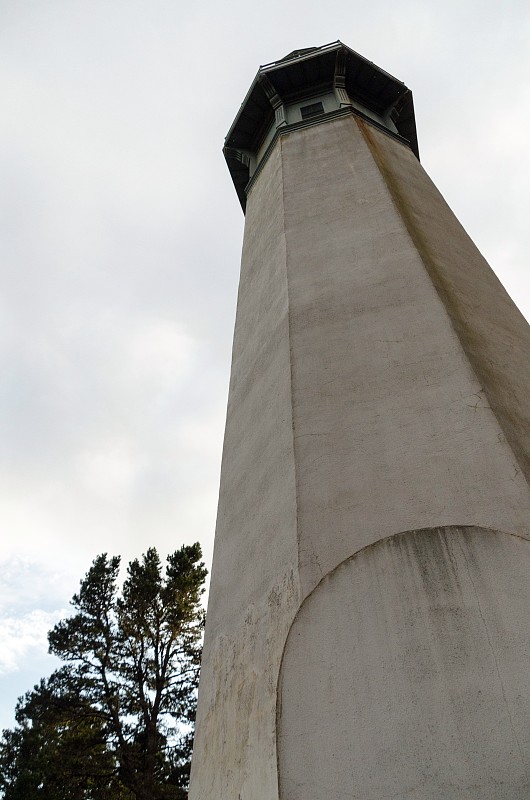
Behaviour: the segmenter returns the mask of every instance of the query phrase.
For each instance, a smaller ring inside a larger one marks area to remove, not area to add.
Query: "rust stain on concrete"
[[[405,157],[416,160],[413,154],[356,116],[356,122],[385,181],[397,209],[445,308],[455,331],[513,452],[526,481],[530,484],[530,399],[528,391],[530,384],[530,327],[420,166],[418,165],[419,176],[413,186],[405,184],[399,172],[399,162],[394,151],[390,159],[388,150],[401,149]],[[448,221],[462,240],[456,244],[448,241],[446,253],[441,252],[441,242],[436,240],[438,219],[429,218],[424,214],[422,201],[428,192],[429,205],[432,210],[432,195],[444,220],[442,224],[446,232]],[[501,307],[492,305],[500,296],[504,301]]]

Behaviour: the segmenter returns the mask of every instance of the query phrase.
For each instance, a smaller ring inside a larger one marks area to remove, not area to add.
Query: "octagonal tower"
[[[530,543],[530,328],[420,165],[411,92],[402,83],[339,42],[296,52],[259,70],[226,139],[224,153],[246,217],[214,555],[189,800],[337,800],[341,798],[413,800],[526,800],[530,794]]]

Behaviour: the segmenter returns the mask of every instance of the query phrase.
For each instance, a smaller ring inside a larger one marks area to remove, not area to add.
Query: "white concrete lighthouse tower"
[[[189,800],[529,800],[530,784],[530,329],[419,163],[411,92],[401,83],[340,43],[296,52],[260,69],[227,136],[225,154],[246,218],[212,578]]]

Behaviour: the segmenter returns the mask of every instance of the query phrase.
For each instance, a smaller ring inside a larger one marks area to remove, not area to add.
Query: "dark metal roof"
[[[306,48],[301,50],[297,50],[293,51],[277,62],[276,63],[284,62],[316,51],[320,48],[316,47],[312,47],[310,48]]]
[[[333,88],[338,52],[345,61],[345,87],[350,97],[375,114],[382,116],[392,107],[397,111],[393,116],[399,136],[408,142],[414,153],[419,158],[412,94],[404,84],[342,43],[338,41],[319,48],[310,48],[294,51],[279,61],[261,66],[225,139],[225,147],[242,151],[256,152],[274,120],[274,108],[265,91],[265,81],[270,95],[271,86],[281,102],[289,103]],[[238,168],[227,151],[227,159],[234,178],[233,170]],[[242,188],[236,185],[243,205]],[[240,184],[243,175],[238,176]]]

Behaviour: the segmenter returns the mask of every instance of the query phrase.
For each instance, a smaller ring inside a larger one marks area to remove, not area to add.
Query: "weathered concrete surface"
[[[478,352],[489,365],[495,360],[482,347],[469,352],[478,310],[465,316],[470,332],[464,340],[445,297],[428,272],[424,250],[410,234],[410,224],[376,152],[392,157],[391,148],[409,150],[373,128],[368,139],[353,115],[282,135],[249,193],[213,568],[198,714],[190,800],[285,800],[298,773],[287,773],[278,795],[276,700],[282,650],[299,605],[334,568],[371,544],[403,531],[452,526],[475,526],[530,537],[530,489],[522,469],[522,450],[513,443],[524,420],[530,419],[530,396],[518,388],[510,401],[509,383],[519,377],[505,369],[501,405],[477,368]],[[416,159],[405,154],[399,179],[417,187],[415,222],[429,242],[439,213],[437,195]],[[439,246],[437,266],[450,272],[458,253],[474,271],[490,306],[495,306],[499,283],[482,273],[487,267],[456,221],[447,222],[451,240],[446,263]],[[291,760],[290,730],[302,730],[296,711],[305,701],[298,700],[286,721],[279,706],[282,770]],[[504,320],[495,359],[519,332],[519,313],[503,299]],[[452,697],[464,696],[477,660],[464,661]],[[515,625],[525,601],[518,594],[507,630]],[[335,618],[336,636],[350,624],[347,611]],[[312,638],[311,624],[296,619],[300,635]],[[443,659],[451,659],[450,637],[439,643]],[[314,647],[325,647],[326,637],[317,626]],[[354,736],[344,717],[339,739]],[[286,661],[282,680],[297,683]],[[406,674],[396,673],[400,691],[405,691]],[[441,797],[434,782],[425,799]],[[439,549],[433,548],[431,569],[436,570]],[[513,413],[514,424],[509,433],[504,419]],[[506,587],[514,561],[506,561]],[[312,689],[305,703],[319,702]]]
[[[408,799],[413,800],[526,800],[530,795],[530,697],[529,684],[530,644],[530,542],[515,536],[472,528],[450,528],[404,533],[370,546],[332,571],[305,601],[289,634],[282,666],[279,733],[280,797],[284,800],[321,800],[327,798],[358,800]]]
[[[390,138],[379,134],[359,119],[359,124],[410,235],[441,298],[462,345],[526,477],[530,482],[530,427],[528,413],[530,377],[530,327],[423,169],[419,169],[411,152]]]
[[[283,219],[281,152],[277,150],[267,164],[247,213],[236,323],[215,544],[191,783],[190,800],[272,798],[277,796],[276,737],[276,686],[285,638],[299,603],[297,530],[291,404],[291,386],[287,288]]]
[[[448,316],[354,117],[350,117],[287,135],[282,139],[286,249],[288,266],[293,414],[296,462],[301,585],[304,597],[328,571],[369,543],[401,530],[456,524],[472,524],[530,534],[529,487]],[[456,221],[451,229],[452,249],[458,249],[458,232],[469,251],[468,238]],[[397,149],[410,150],[374,128],[371,135],[381,148],[388,138]],[[419,162],[410,154],[409,175],[425,174]],[[420,196],[426,216],[429,220],[428,196]],[[490,271],[475,247],[477,265]],[[530,419],[530,398],[526,394],[526,419]]]

